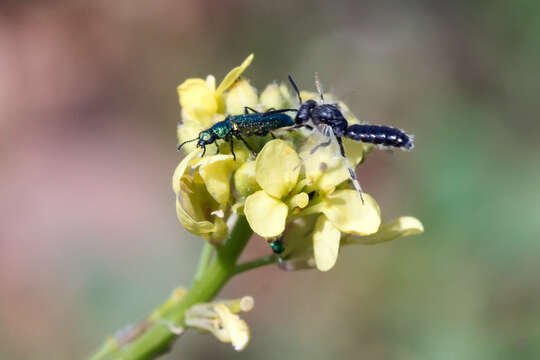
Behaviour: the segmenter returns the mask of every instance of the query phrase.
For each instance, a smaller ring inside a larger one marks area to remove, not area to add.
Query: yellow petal
[[[286,249],[284,254],[281,255],[288,259],[297,258],[306,259],[313,258],[313,242],[312,235],[318,215],[316,216],[307,216],[298,218],[288,223],[285,231],[282,235],[283,242],[285,245]]]
[[[239,193],[243,196],[247,196],[260,189],[260,187],[256,180],[256,161],[250,161],[245,163],[236,171],[234,175],[234,179],[235,187]]]
[[[236,351],[240,351],[244,349],[247,345],[249,343],[250,337],[249,327],[247,326],[246,322],[241,319],[238,315],[233,314],[225,304],[215,304],[214,309],[220,318],[222,323],[223,329],[227,334],[233,347]]]
[[[196,110],[199,111],[203,111],[204,113],[213,114],[217,111],[217,104],[214,92],[213,90],[209,88],[207,82],[202,79],[188,79],[178,86],[177,89],[180,104],[185,111],[193,118],[197,118]]]
[[[340,232],[324,215],[320,215],[316,223],[313,234],[313,245],[315,261],[317,268],[321,271],[327,271],[331,269],[336,262],[339,250],[340,238]]]
[[[210,110],[203,108],[196,107],[192,109],[192,113],[194,117],[194,121],[198,122],[202,128],[202,129],[206,129],[210,127],[214,124],[219,120],[218,114]],[[183,117],[183,122],[185,122],[186,117]]]
[[[189,215],[183,208],[178,198],[176,200],[176,208],[177,216],[181,224],[190,232],[197,235],[201,235],[210,233],[214,232],[216,228],[212,222],[206,220],[198,221]]]
[[[211,90],[215,92],[216,86],[216,80],[214,76],[212,75],[208,75],[206,79],[206,82],[208,86]]]
[[[323,206],[322,211],[333,224],[337,228],[341,231],[347,233],[352,233],[362,235],[368,235],[377,232],[380,224],[380,211],[376,202],[369,194],[363,193],[364,204],[363,204],[357,191],[348,189],[346,190],[339,190],[327,196],[323,199]]]
[[[237,165],[232,155],[214,155],[202,158],[199,164],[199,172],[206,186],[206,188],[210,195],[224,208],[230,198],[230,182],[232,173]]]
[[[281,198],[290,192],[296,184],[300,170],[300,158],[294,149],[283,140],[273,140],[265,144],[265,145],[257,157],[256,162],[256,179],[260,186],[269,194],[277,198]]]
[[[247,197],[244,208],[244,213],[251,228],[259,235],[266,238],[279,236],[284,231],[288,210],[287,205],[279,200],[269,195],[264,191],[261,190]]]
[[[190,161],[196,157],[198,155],[200,155],[200,149],[199,151],[195,151],[190,153],[186,156],[184,158],[180,163],[175,170],[173,174],[172,181],[172,185],[174,193],[178,196],[180,192],[180,181],[186,170]]]
[[[328,137],[322,135],[319,131],[315,130],[308,138],[308,139],[301,149],[300,155],[303,160],[306,179],[311,185],[309,186],[315,190],[319,190],[325,193],[330,193],[341,183],[349,179],[349,173],[345,163],[341,156],[337,141],[332,141],[328,146],[322,147],[317,146],[328,141]]]
[[[421,222],[416,218],[408,216],[404,216],[396,219],[390,223],[383,223],[380,227],[377,233],[368,236],[362,237],[355,236],[347,237],[347,242],[365,245],[370,245],[390,241],[402,237],[419,234],[423,232],[424,228]]]
[[[255,55],[251,54],[242,62],[241,65],[231,70],[225,77],[219,86],[216,91],[216,96],[221,96],[221,94],[231,86],[238,78],[251,63]]]
[[[355,166],[359,164],[363,161],[365,149],[364,143],[358,141],[354,141],[343,137],[343,142],[345,150],[346,155],[352,165]]]
[[[225,104],[226,109],[226,113],[234,115],[241,114],[245,113],[245,107],[255,108],[258,103],[258,98],[257,91],[254,87],[250,85],[248,81],[244,79],[241,79],[234,84],[230,89],[226,95]]]

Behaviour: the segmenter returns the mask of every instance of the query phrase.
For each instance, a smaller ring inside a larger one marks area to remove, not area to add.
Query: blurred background
[[[180,119],[176,86],[188,77],[223,76],[253,51],[256,59],[245,74],[259,90],[272,80],[284,81],[290,72],[302,89],[313,90],[313,73],[318,70],[325,88],[343,100],[359,118],[374,124],[394,125],[416,135],[416,147],[412,153],[374,152],[358,173],[364,188],[378,200],[386,220],[399,215],[415,215],[425,223],[425,234],[371,247],[347,247],[333,271],[287,273],[269,267],[237,277],[221,292],[223,297],[255,296],[256,308],[246,316],[253,339],[245,351],[240,354],[211,337],[188,332],[164,359],[327,359],[331,357],[377,359],[537,359],[540,354],[540,210],[539,123],[540,2],[532,0],[467,2],[335,1],[112,1],[64,1],[3,1],[0,8],[0,353],[1,359],[82,359],[95,350],[109,334],[138,319],[164,300],[175,286],[189,284],[202,243],[177,223],[170,180],[181,155],[175,152],[177,123]],[[261,240],[250,244],[248,258],[270,252]]]

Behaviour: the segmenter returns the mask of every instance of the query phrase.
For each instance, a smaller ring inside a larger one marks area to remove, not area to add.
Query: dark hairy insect
[[[274,137],[271,131],[295,125],[294,120],[285,112],[296,111],[296,109],[281,109],[277,110],[271,109],[265,112],[259,112],[249,107],[245,107],[245,114],[237,115],[229,115],[223,120],[215,124],[211,127],[199,133],[198,137],[181,143],[177,148],[177,151],[181,149],[183,145],[190,142],[197,141],[197,147],[204,148],[201,157],[205,154],[207,145],[214,143],[216,147],[216,154],[219,153],[219,147],[216,141],[221,140],[229,142],[232,155],[236,161],[236,156],[234,152],[234,138],[242,141],[251,152],[255,153],[243,136],[265,136],[270,134]]]
[[[346,119],[343,115],[337,104],[326,104],[317,74],[315,74],[316,86],[321,98],[321,104],[314,100],[302,101],[300,93],[297,86],[289,74],[288,78],[298,97],[300,105],[295,118],[295,127],[305,127],[309,129],[315,128],[328,138],[328,141],[319,144],[310,151],[312,155],[318,148],[330,145],[335,138],[339,147],[341,156],[345,159],[351,179],[362,200],[362,191],[354,170],[350,165],[345,154],[342,137],[346,137],[353,140],[374,144],[385,147],[398,148],[405,150],[409,150],[413,148],[413,137],[398,129],[389,126],[373,125],[349,125]]]

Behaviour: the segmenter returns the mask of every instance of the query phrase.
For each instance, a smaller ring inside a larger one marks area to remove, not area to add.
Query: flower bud
[[[243,114],[245,110],[245,107],[249,107],[256,108],[258,103],[258,98],[257,91],[254,87],[250,85],[248,81],[244,79],[240,79],[230,88],[226,96],[225,103],[226,113],[233,115]]]
[[[291,106],[290,101],[290,96],[288,92],[287,87],[283,85],[278,86],[276,83],[273,83],[268,85],[262,93],[260,97],[260,103],[267,109],[273,108],[274,109],[279,109],[286,108]]]

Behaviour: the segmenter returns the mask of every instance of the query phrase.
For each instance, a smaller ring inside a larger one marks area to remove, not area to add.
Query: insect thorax
[[[336,136],[343,136],[345,133],[348,125],[347,121],[340,110],[336,105],[327,104],[323,104],[316,107],[311,110],[311,119],[315,125],[325,124],[331,127]]]
[[[222,121],[222,122],[216,124],[212,127],[212,131],[215,137],[221,139],[222,139],[229,134],[231,129],[229,124],[226,122]]]

